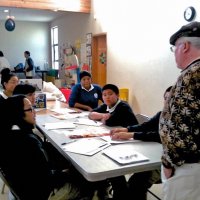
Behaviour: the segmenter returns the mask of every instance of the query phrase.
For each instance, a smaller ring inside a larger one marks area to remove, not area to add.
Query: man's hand
[[[134,133],[132,132],[133,133],[129,132],[116,132],[111,134],[111,138],[114,140],[128,140],[132,138],[133,138]]]
[[[174,175],[174,169],[172,168],[165,168],[163,165],[163,171],[166,178],[167,179],[168,179]]]

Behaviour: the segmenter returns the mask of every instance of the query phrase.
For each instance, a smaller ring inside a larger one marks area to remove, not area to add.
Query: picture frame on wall
[[[92,50],[91,45],[87,45],[89,46],[86,46],[86,56],[88,57],[92,56]]]
[[[87,33],[86,36],[86,45],[91,45],[92,41],[92,33]]]

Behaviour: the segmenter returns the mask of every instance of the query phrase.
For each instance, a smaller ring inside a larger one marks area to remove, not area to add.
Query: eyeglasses
[[[30,109],[25,109],[24,112],[33,112],[34,109],[32,108],[28,108]]]
[[[176,46],[171,46],[170,48],[171,52],[173,52],[174,53],[176,49]]]

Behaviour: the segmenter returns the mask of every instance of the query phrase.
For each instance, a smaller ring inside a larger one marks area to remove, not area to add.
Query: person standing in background
[[[26,57],[25,63],[25,67],[24,69],[26,78],[28,79],[32,79],[34,75],[34,63],[31,57],[30,58],[30,53],[29,51],[25,51],[24,54],[25,59]]]
[[[200,22],[192,22],[183,26],[175,33],[170,38],[171,49],[174,53],[177,67],[181,69],[181,74],[178,78],[174,86],[172,87],[171,92],[162,112],[160,117],[159,132],[161,137],[161,141],[163,146],[161,175],[162,175],[164,200],[199,200],[200,192],[200,116]]]
[[[8,61],[4,56],[4,55],[2,51],[0,51],[0,71],[5,68],[10,68],[10,65]]]

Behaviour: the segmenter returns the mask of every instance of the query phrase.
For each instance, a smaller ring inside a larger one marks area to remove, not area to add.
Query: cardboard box
[[[36,95],[35,106],[33,107],[38,108],[46,108],[46,103],[47,105],[46,100],[47,102],[46,98],[46,94],[44,93],[38,93],[40,92],[36,93]]]

